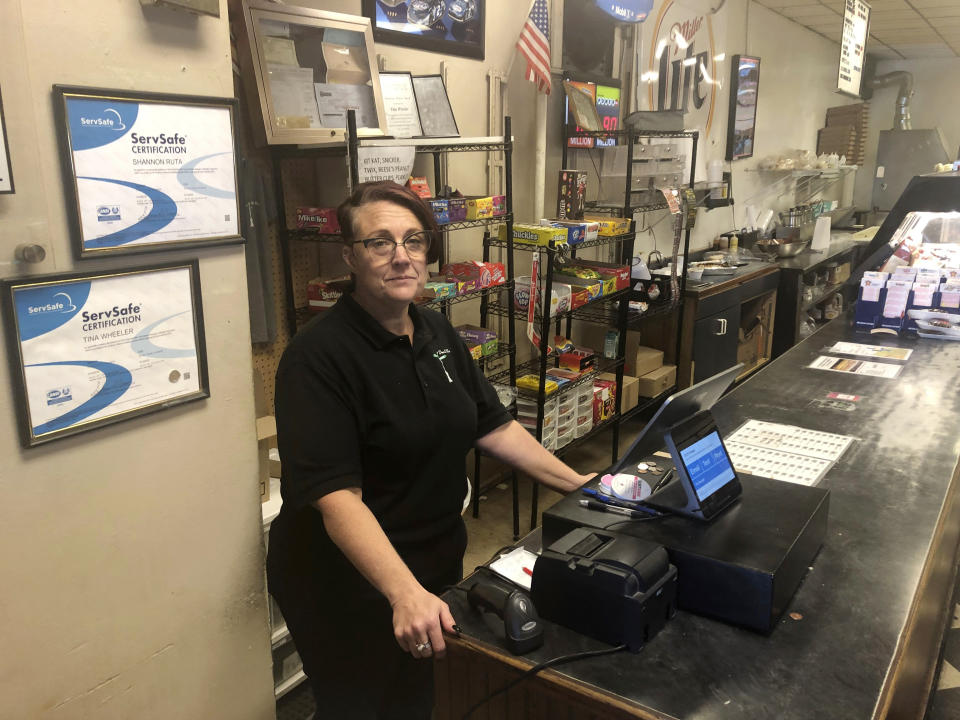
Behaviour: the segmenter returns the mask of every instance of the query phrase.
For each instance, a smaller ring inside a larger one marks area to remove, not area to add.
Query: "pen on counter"
[[[669,468],[663,475],[660,479],[654,486],[651,491],[651,494],[655,493],[669,482],[672,478],[676,468]]]
[[[592,498],[597,502],[607,506],[620,508],[627,510],[633,510],[651,515],[660,515],[658,511],[643,506],[625,502],[621,502],[602,493],[597,490],[589,488],[583,488],[582,493]]]
[[[631,509],[616,505],[611,505],[593,500],[580,500],[579,504],[586,508],[603,512],[609,512],[624,515],[633,519],[642,518],[647,517],[652,514],[660,514],[655,511],[646,509],[638,510]]]
[[[533,576],[533,573],[531,569],[527,567],[522,567],[522,571],[526,574],[531,577]]]

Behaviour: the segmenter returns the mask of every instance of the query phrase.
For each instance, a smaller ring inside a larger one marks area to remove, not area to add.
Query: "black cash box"
[[[574,528],[592,526],[602,533],[605,526],[616,524],[618,533],[664,546],[679,574],[677,604],[680,609],[718,619],[765,633],[772,631],[795,593],[826,537],[829,500],[829,490],[741,474],[742,498],[708,523],[679,516],[668,516],[649,521],[624,523],[622,516],[594,511],[579,505],[579,496],[573,493],[543,513],[542,538],[545,547],[563,537]]]
[[[533,601],[541,617],[613,645],[625,644],[635,653],[661,629],[676,610],[677,569],[670,564],[666,550],[659,544],[612,532],[590,528],[576,528],[545,548],[534,566],[531,591]]]

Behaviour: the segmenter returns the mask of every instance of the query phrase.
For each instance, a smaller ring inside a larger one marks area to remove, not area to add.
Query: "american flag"
[[[539,91],[550,94],[551,88],[550,64],[549,27],[548,9],[546,0],[534,0],[531,9],[516,46],[527,61],[527,79],[537,84]]]

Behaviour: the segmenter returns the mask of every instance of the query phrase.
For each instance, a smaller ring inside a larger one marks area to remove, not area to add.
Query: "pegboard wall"
[[[271,223],[268,236],[274,292],[273,297],[278,332],[275,342],[254,344],[252,350],[253,364],[262,376],[267,406],[272,409],[274,400],[274,379],[281,356],[291,338],[286,316],[287,300],[280,243],[279,222],[285,222],[288,229],[296,228],[296,207],[335,207],[346,194],[346,157],[279,158],[272,164],[269,159],[269,151],[263,151],[265,161],[262,165],[270,176],[264,180],[274,188],[273,172],[280,171],[283,185],[284,201],[283,215]],[[317,276],[334,277],[348,271],[340,258],[340,244],[335,242],[309,242],[292,240],[290,251],[295,305],[299,307],[306,305],[306,286],[309,281]]]

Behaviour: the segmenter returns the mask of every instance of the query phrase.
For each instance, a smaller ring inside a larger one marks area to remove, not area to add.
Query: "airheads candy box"
[[[296,229],[315,230],[322,234],[339,234],[341,230],[337,218],[336,209],[332,208],[296,207]]]

